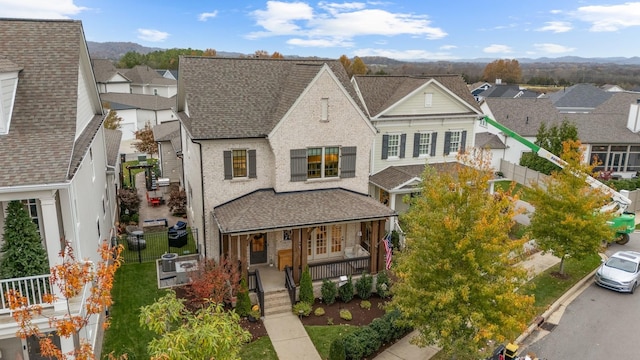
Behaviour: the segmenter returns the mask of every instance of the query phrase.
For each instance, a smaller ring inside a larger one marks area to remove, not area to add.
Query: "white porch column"
[[[44,237],[48,255],[49,267],[51,267],[62,264],[62,259],[59,255],[61,247],[60,231],[58,221],[58,217],[56,205],[55,194],[50,197],[44,198],[39,198],[40,202],[42,215],[42,222],[44,230]],[[57,311],[66,309],[66,299],[64,299],[60,290],[55,286],[52,287],[53,293],[58,299],[54,305],[54,310]]]
[[[396,208],[396,193],[392,192],[389,192],[389,206],[392,210],[397,211]],[[388,220],[389,226],[389,231],[391,232],[395,230],[396,225],[394,219],[394,217],[389,217],[389,222]]]

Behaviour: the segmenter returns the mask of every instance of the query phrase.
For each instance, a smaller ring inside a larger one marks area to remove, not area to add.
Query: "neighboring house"
[[[104,93],[99,96],[104,104],[111,109],[117,112],[118,116],[122,118],[121,127],[123,134],[123,141],[131,141],[135,139],[135,132],[144,128],[147,123],[153,126],[169,121],[177,121],[177,116],[173,110],[176,104],[176,98],[165,98],[160,96],[136,94],[112,93]]]
[[[131,80],[124,75],[122,69],[116,69],[112,61],[107,59],[92,59],[92,65],[99,93],[123,93],[127,94],[131,93]]]
[[[609,92],[621,92],[626,91],[625,89],[617,85],[611,84],[606,84],[599,87],[603,90]]]
[[[493,86],[491,83],[485,82],[478,82],[468,86],[469,89],[472,95],[476,100],[476,101],[480,101],[481,100],[479,96],[481,93],[487,90]]]
[[[105,131],[102,125],[104,117],[82,27],[80,21],[1,19],[0,24],[0,98],[0,150],[6,155],[0,158],[3,174],[0,178],[0,229],[4,227],[4,211],[9,201],[22,200],[37,226],[47,252],[50,267],[61,263],[59,255],[65,240],[74,248],[76,257],[97,263],[100,258],[97,251],[101,243],[115,235],[115,221],[117,213],[115,193],[119,170],[117,153],[119,132]],[[15,336],[18,327],[9,314],[6,301],[0,304],[0,348],[4,358],[40,359],[37,340],[32,338],[23,340]],[[49,282],[50,274],[25,278],[0,280],[1,289],[31,287],[33,303],[41,303],[41,293]],[[89,284],[83,294],[67,303],[56,288],[53,293],[61,298],[53,306],[45,305],[44,311],[50,316],[63,316],[69,311],[74,314],[83,313],[85,296],[90,289]],[[79,336],[94,346],[103,321],[95,315]],[[72,351],[75,339],[54,337],[54,341],[61,343],[62,352]],[[47,318],[38,317],[34,320],[45,333],[51,330]]]
[[[369,195],[399,212],[405,211],[409,205],[402,203],[402,196],[416,192],[421,179],[415,165],[424,169],[425,164],[457,162],[457,154],[474,145],[474,125],[482,113],[463,79],[457,75],[440,75],[436,76],[355,76],[352,81],[354,84],[371,122],[378,131],[373,142],[373,150],[371,154],[371,178]],[[391,224],[393,230],[396,224]]]
[[[545,123],[548,127],[566,120],[576,125],[578,132],[578,137],[585,147],[585,161],[595,164],[595,156],[600,163],[595,170],[608,170],[626,178],[634,176],[640,169],[640,121],[638,107],[639,94],[628,92],[613,93],[603,102],[588,113],[562,113],[552,104],[551,99],[487,99],[481,106],[486,114],[534,143],[541,124]],[[496,129],[490,126],[486,130],[498,135],[506,146],[504,159],[513,163],[519,163],[522,153],[531,151],[515,140],[507,137]]]
[[[177,80],[168,78],[161,75],[155,70],[146,65],[138,65],[125,71],[125,76],[131,80],[131,94],[156,95],[167,98],[170,98],[176,95],[177,91]]]
[[[542,96],[538,93],[516,85],[496,84],[495,86],[491,87],[475,96],[477,101],[481,101],[487,98],[534,98]]]
[[[182,171],[182,153],[180,131],[180,125],[179,121],[169,121],[153,127],[153,132],[154,138],[158,145],[159,162],[161,173],[160,177],[169,179],[169,183],[174,183],[183,184]]]
[[[487,132],[480,132],[475,134],[475,148],[483,149],[490,152],[491,156],[491,168],[495,170],[495,171],[499,171],[500,165],[501,160],[505,157],[506,153],[507,147],[499,136],[495,134]]]
[[[159,74],[165,78],[173,80],[177,80],[178,74],[178,70],[171,70],[164,69],[160,70],[156,70],[158,73]]]
[[[395,215],[393,211],[367,195],[371,148],[376,131],[364,114],[342,64],[336,60],[303,60],[230,58],[180,57],[178,111],[182,127],[182,148],[188,217],[191,225],[203,230],[200,240],[205,257],[217,259],[224,255],[239,258],[244,273],[250,267],[271,263],[281,270],[287,265],[292,265],[295,282],[300,279],[300,270],[309,264],[314,279],[344,275],[346,271],[375,273],[384,267],[384,248],[380,240],[384,235],[387,221]]]
[[[605,91],[593,85],[581,83],[572,86],[550,94],[548,96],[551,100],[554,106],[562,113],[588,113],[592,111],[601,104],[610,98],[614,93]]]

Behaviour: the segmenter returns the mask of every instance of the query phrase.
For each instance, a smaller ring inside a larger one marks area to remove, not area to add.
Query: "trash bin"
[[[163,273],[164,272],[175,272],[176,270],[175,262],[178,257],[178,253],[166,253],[161,256],[162,266]]]

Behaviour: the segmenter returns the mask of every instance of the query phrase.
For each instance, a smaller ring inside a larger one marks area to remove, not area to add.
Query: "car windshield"
[[[636,272],[637,264],[634,262],[616,257],[612,257],[606,262],[606,266],[617,269],[622,270],[626,272],[632,273]]]

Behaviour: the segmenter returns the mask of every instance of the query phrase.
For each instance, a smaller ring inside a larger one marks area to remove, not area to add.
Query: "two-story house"
[[[416,192],[426,164],[441,164],[437,167],[447,172],[452,166],[445,164],[457,162],[457,155],[469,147],[473,147],[473,128],[481,112],[463,79],[457,75],[438,75],[431,76],[355,76],[352,80],[360,99],[371,122],[377,130],[371,154],[371,172],[369,194],[398,212],[406,211],[408,205],[402,202],[402,197]]]
[[[371,148],[376,131],[365,115],[343,67],[338,60],[301,60],[234,58],[181,57],[179,67],[177,108],[181,123],[184,178],[188,202],[187,209],[191,225],[204,230],[199,240],[205,257],[217,259],[223,256],[237,257],[241,262],[243,270],[255,265],[272,263],[280,270],[286,265],[293,265],[295,281],[299,279],[300,269],[322,263],[324,273],[311,273],[316,278],[347,275],[339,272],[333,273],[326,263],[356,256],[365,258],[357,268],[373,273],[384,267],[384,248],[380,241],[384,234],[387,219],[392,218],[395,212],[367,195]]]
[[[77,21],[57,20],[31,20],[1,19],[0,24],[0,133],[0,149],[5,155],[0,158],[0,165],[3,170],[0,176],[0,229],[4,229],[6,205],[12,200],[22,201],[37,226],[51,266],[62,263],[59,254],[65,240],[70,243],[79,259],[86,259],[97,263],[100,259],[97,250],[102,241],[110,239],[115,233],[116,204],[115,193],[118,176],[117,151],[121,134],[117,131],[105,131],[102,125],[104,117],[81,23]],[[8,304],[4,300],[0,305],[0,348],[4,358],[40,359],[37,340],[16,338],[18,327],[9,314]],[[32,303],[42,303],[42,292],[49,288],[49,274],[18,279],[0,279],[0,290],[3,295],[9,288],[33,289],[29,297]],[[89,285],[82,295],[68,303],[62,298],[52,306],[45,305],[44,311],[50,316],[62,316],[69,311],[75,314],[84,312],[84,298],[90,290]],[[95,316],[79,337],[95,346],[101,318]],[[65,352],[73,349],[78,339],[55,338]],[[33,320],[44,332],[51,331],[47,317],[40,317]],[[54,294],[62,296],[54,287]]]

